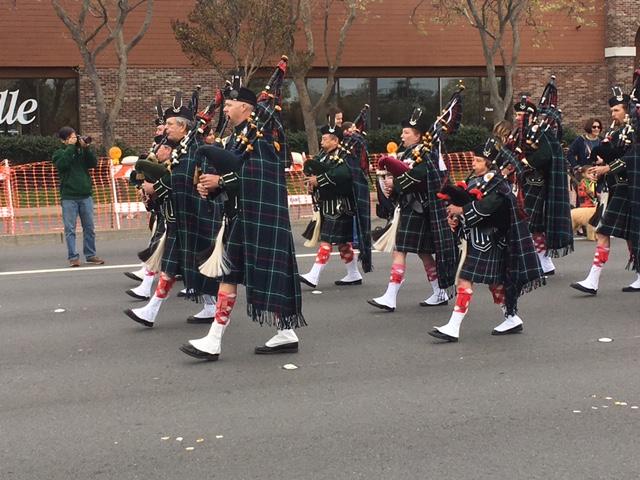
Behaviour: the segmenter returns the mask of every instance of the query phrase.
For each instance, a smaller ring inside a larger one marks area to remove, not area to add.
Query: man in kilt
[[[221,350],[221,341],[236,302],[238,284],[244,284],[246,288],[247,314],[256,322],[277,327],[276,335],[254,351],[258,354],[293,353],[298,351],[298,338],[294,329],[306,325],[302,312],[300,286],[289,217],[284,160],[274,148],[271,129],[266,129],[263,137],[256,137],[250,150],[242,150],[241,142],[246,135],[247,120],[257,106],[256,95],[250,90],[241,86],[226,100],[224,110],[234,131],[224,149],[243,154],[239,170],[220,175],[201,175],[198,191],[204,196],[219,189],[229,196],[225,210],[228,232],[224,252],[229,268],[222,276],[218,295],[215,319],[207,335],[203,338],[191,340],[179,349],[194,358],[217,361]],[[284,132],[276,115],[271,120],[281,136]]]
[[[436,196],[442,185],[446,171],[439,170],[437,157],[435,161],[430,155],[413,165],[411,169],[395,178],[388,176],[384,179],[387,196],[395,197],[399,210],[399,223],[396,234],[390,278],[386,292],[381,296],[366,301],[372,306],[391,312],[395,311],[397,295],[405,277],[407,253],[416,253],[422,261],[427,278],[433,289],[433,294],[419,304],[426,307],[446,305],[453,291],[457,253],[452,233],[448,226],[443,204]],[[414,114],[411,119],[403,120],[401,138],[404,151],[398,156],[398,160],[411,164],[413,160],[413,151],[420,145],[422,137],[430,127],[422,114],[417,119]]]
[[[547,277],[556,273],[552,258],[566,255],[573,250],[573,236],[571,220],[569,193],[563,151],[554,129],[550,129],[538,136],[534,142],[525,142],[524,149],[525,160],[515,162],[516,177],[523,196],[524,209],[528,219],[529,227],[543,271]],[[528,124],[537,113],[539,118],[549,116],[556,129],[560,127],[560,113],[553,109],[545,108],[538,111],[533,103],[529,99],[515,103],[516,119],[525,134],[531,132],[532,125]]]
[[[153,268],[150,269],[146,262],[151,258],[156,250],[161,247],[166,230],[166,224],[164,211],[167,207],[167,201],[159,201],[153,195],[149,196],[145,193],[143,188],[145,175],[138,169],[133,170],[132,174],[137,177],[142,177],[137,182],[141,182],[139,187],[142,193],[145,206],[151,213],[151,227],[152,234],[147,248],[137,254],[143,262],[142,268],[143,276],[141,283],[137,287],[127,290],[125,293],[135,299],[140,300],[147,300],[151,297],[151,293],[154,279],[158,272]],[[156,146],[154,155],[146,155],[138,159],[146,161],[137,163],[137,165],[151,166],[146,162],[155,161],[159,165],[165,165],[170,162],[173,145],[164,139],[164,135],[160,135],[155,138],[156,142],[161,140],[163,144]],[[151,183],[148,178],[146,183]]]
[[[520,333],[523,329],[523,323],[517,312],[517,300],[522,293],[543,284],[543,275],[527,223],[518,217],[516,201],[509,184],[498,172],[499,167],[488,157],[495,153],[481,146],[475,149],[472,165],[473,173],[467,180],[465,185],[466,195],[455,195],[462,198],[447,207],[450,228],[466,239],[467,249],[458,275],[456,304],[448,323],[429,332],[431,336],[450,342],[458,342],[461,323],[466,314],[472,298],[474,282],[488,284],[495,303],[501,307],[503,320],[492,332],[493,336]]]
[[[199,195],[194,184],[197,162],[195,152],[202,141],[196,136],[186,147],[180,144],[190,130],[194,119],[191,110],[181,105],[175,105],[165,111],[167,137],[170,142],[174,142],[178,153],[174,156],[171,171],[152,184],[146,181],[144,186],[146,193],[161,202],[166,201],[169,208],[165,211],[167,232],[162,257],[160,278],[154,294],[148,304],[141,308],[125,310],[125,314],[135,321],[147,327],[153,327],[161,305],[176,281],[176,275],[182,275],[188,298],[205,304],[205,316],[189,317],[188,323],[211,323],[215,314],[215,298],[218,288],[218,282],[201,274],[198,269],[198,254],[209,247],[220,225],[220,210],[217,204],[212,204]]]
[[[358,269],[356,254],[353,249],[354,238],[366,239],[361,248],[361,257],[366,272],[371,270],[370,236],[369,201],[368,185],[356,157],[349,152],[340,152],[339,148],[344,135],[340,126],[326,125],[321,128],[321,153],[315,158],[305,164],[305,173],[311,174],[307,180],[318,205],[321,219],[320,244],[313,266],[308,273],[299,275],[300,281],[313,288],[317,286],[321,273],[328,263],[333,246],[337,244],[340,256],[346,267],[346,275],[334,283],[339,286],[362,285],[362,276]]]
[[[616,127],[615,131],[609,133],[603,142],[592,151],[592,158],[596,164],[587,170],[587,175],[594,179],[603,179],[608,192],[604,194],[607,198],[603,213],[596,228],[596,249],[590,272],[584,280],[570,284],[572,288],[591,295],[597,294],[601,272],[609,257],[611,236],[624,239],[630,244],[631,234],[630,226],[632,216],[639,214],[635,211],[631,216],[629,196],[630,188],[625,154],[634,138],[629,134],[625,119],[630,112],[630,97],[616,87],[614,91],[615,95],[609,99],[611,117]],[[633,292],[640,291],[640,277],[633,283],[622,290],[626,292]],[[632,159],[635,155],[633,148],[630,153]]]

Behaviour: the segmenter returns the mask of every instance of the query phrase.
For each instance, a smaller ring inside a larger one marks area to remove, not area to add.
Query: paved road
[[[304,290],[304,310],[310,325],[301,332],[301,352],[293,356],[254,357],[252,350],[272,334],[247,320],[242,296],[224,340],[223,358],[217,363],[198,363],[177,350],[185,340],[201,336],[207,328],[185,324],[186,316],[198,308],[175,297],[164,305],[155,328],[144,330],[121,313],[132,304],[122,291],[134,285],[121,274],[126,268],[98,269],[87,267],[69,271],[7,275],[16,270],[58,269],[65,266],[62,244],[3,248],[0,252],[0,479],[300,479],[636,479],[639,475],[640,384],[638,380],[640,341],[640,296],[619,291],[633,276],[624,270],[626,247],[616,241],[597,298],[586,298],[567,287],[570,282],[583,277],[590,265],[594,244],[582,241],[571,256],[557,261],[558,273],[546,287],[526,296],[520,304],[526,332],[506,338],[488,335],[500,319],[485,287],[478,288],[458,344],[437,344],[425,332],[449,319],[450,307],[425,310],[417,305],[425,296],[424,274],[414,258],[395,314],[373,311],[364,300],[384,292],[391,258],[375,254],[376,269],[361,287],[337,288],[332,283],[344,270],[335,256],[323,274],[320,296]],[[145,242],[136,239],[101,241],[98,248],[110,266],[135,263],[134,253]],[[301,270],[307,270],[314,258],[299,258]],[[296,363],[298,370],[282,370],[284,363]],[[599,337],[612,337],[613,343],[598,343]],[[313,253],[300,246],[298,254]]]

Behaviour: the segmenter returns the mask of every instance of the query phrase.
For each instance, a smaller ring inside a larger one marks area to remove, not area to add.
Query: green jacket
[[[68,145],[56,151],[53,155],[53,163],[57,169],[60,181],[60,193],[61,199],[80,199],[89,197],[92,193],[92,183],[88,170],[97,166],[97,158],[94,151],[89,148],[80,148],[75,145]]]

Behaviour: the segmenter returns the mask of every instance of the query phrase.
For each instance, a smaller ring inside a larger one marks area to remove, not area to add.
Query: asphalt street
[[[154,328],[147,330],[123,315],[123,309],[140,305],[123,293],[136,284],[122,275],[136,261],[135,252],[145,246],[143,238],[99,240],[97,252],[108,261],[104,268],[66,269],[65,247],[58,243],[0,249],[0,480],[137,479],[515,479],[636,479],[640,474],[638,435],[640,424],[640,294],[620,292],[636,276],[625,270],[627,246],[615,240],[597,297],[588,297],[569,288],[569,283],[584,278],[590,266],[595,244],[578,240],[574,254],[556,261],[557,273],[546,286],[523,297],[519,309],[526,326],[522,334],[495,338],[489,332],[502,320],[486,286],[478,286],[458,344],[440,344],[426,332],[448,320],[453,305],[429,309],[417,305],[430,291],[416,257],[411,258],[395,313],[376,311],[365,300],[383,294],[389,275],[390,255],[374,254],[375,269],[360,287],[335,287],[332,282],[344,275],[339,257],[332,257],[315,294],[303,286],[303,307],[309,326],[299,332],[302,347],[297,355],[255,356],[252,349],[270,337],[273,330],[253,323],[246,317],[243,292],[224,338],[221,360],[213,363],[198,362],[177,350],[186,340],[204,335],[208,327],[185,324],[185,317],[198,311],[198,306],[173,296],[164,304]],[[313,252],[297,241],[300,271],[306,272],[313,262]],[[297,370],[282,369],[284,364],[296,364]],[[597,341],[604,336],[614,340],[608,343]]]

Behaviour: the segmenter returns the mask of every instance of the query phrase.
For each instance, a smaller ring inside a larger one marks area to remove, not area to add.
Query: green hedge
[[[19,135],[17,136],[0,136],[0,160],[8,159],[12,165],[16,165],[51,160],[53,153],[63,145],[58,138],[53,136]],[[137,155],[138,152],[120,141],[115,141],[116,146],[120,147],[123,152],[123,157],[129,155]],[[106,156],[107,153],[105,148],[98,146],[97,150],[98,156]]]

